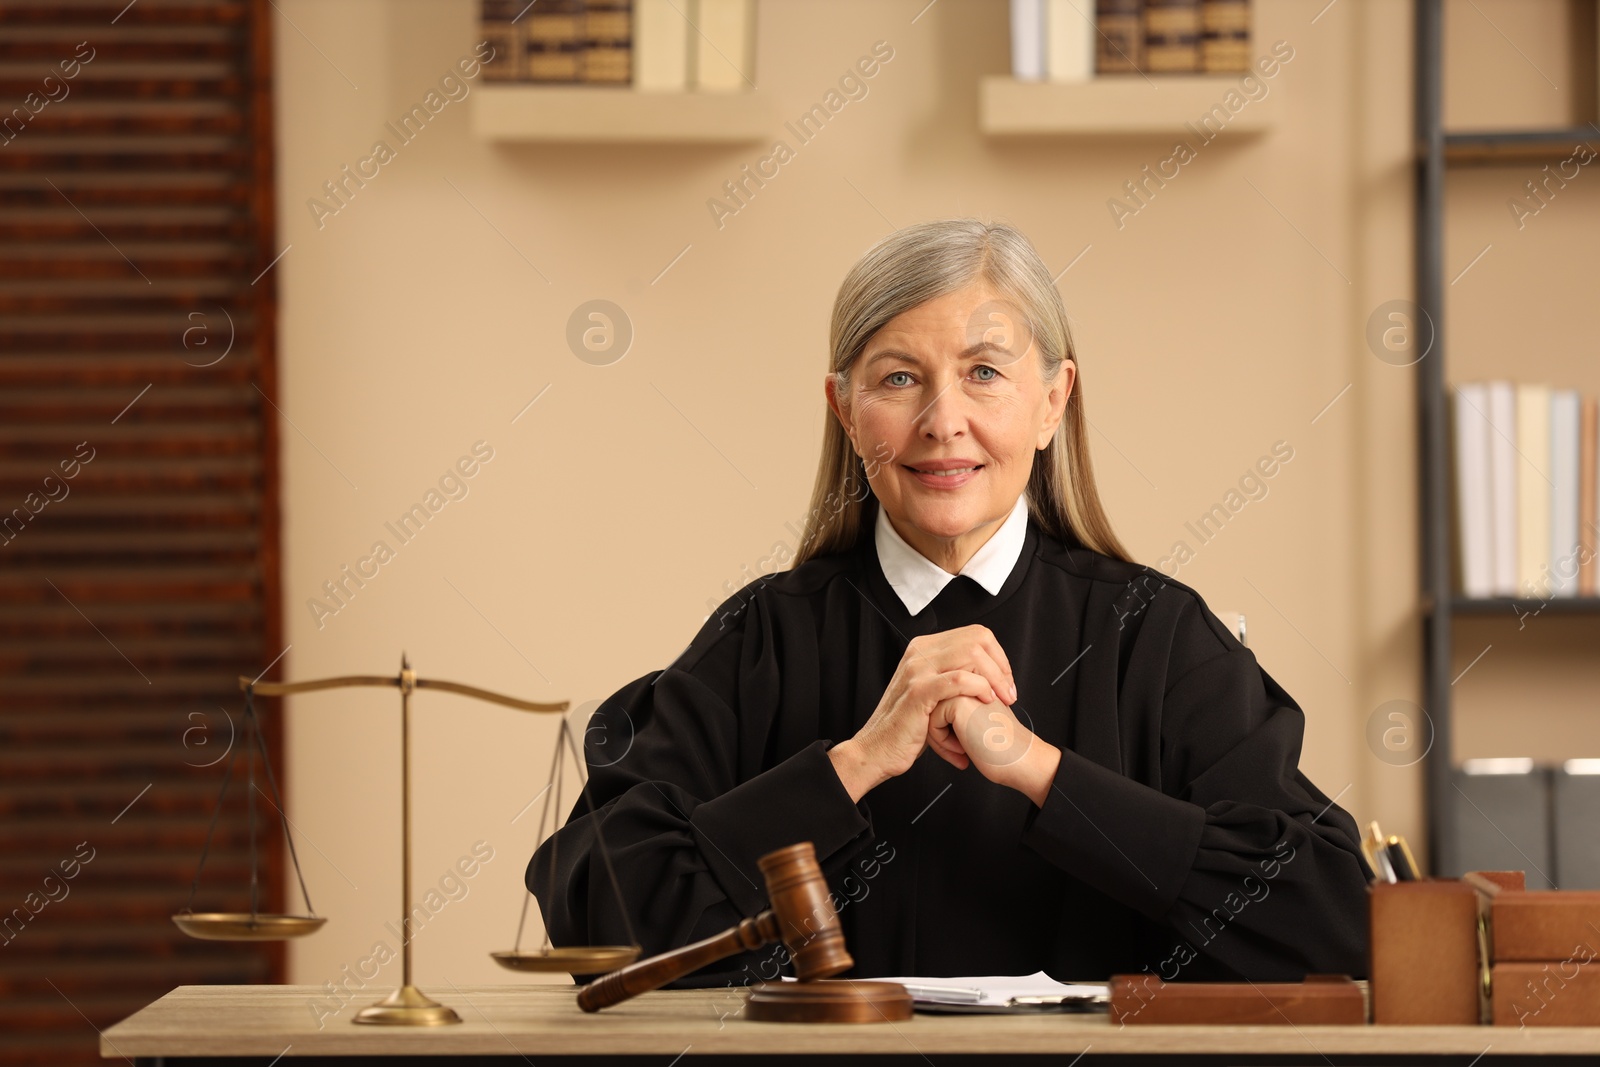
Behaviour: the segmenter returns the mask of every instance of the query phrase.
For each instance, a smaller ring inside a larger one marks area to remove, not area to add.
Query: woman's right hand
[[[986,626],[975,624],[912,639],[874,712],[853,737],[830,748],[828,753],[851,799],[856,802],[879,783],[908,771],[929,742],[929,716],[935,706],[949,697],[966,695],[987,703],[1000,700],[1009,705],[1016,701],[1015,681],[1008,659],[993,634]],[[969,765],[967,755],[935,746],[936,753],[960,769]]]

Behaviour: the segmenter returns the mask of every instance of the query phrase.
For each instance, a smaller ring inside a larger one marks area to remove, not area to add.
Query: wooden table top
[[[1028,1016],[918,1014],[908,1022],[833,1025],[754,1022],[743,1017],[746,989],[733,988],[652,992],[592,1015],[577,1008],[574,985],[457,985],[424,985],[423,992],[457,1011],[464,1023],[432,1028],[401,1028],[352,1024],[355,1012],[390,992],[371,986],[318,1026],[317,1004],[334,1005],[317,986],[182,986],[102,1034],[103,1056],[276,1056],[290,1049],[295,1056],[664,1054],[789,1053],[937,1054],[942,1053],[1199,1053],[1265,1055],[1441,1054],[1470,1055],[1600,1053],[1600,1028],[1548,1028],[1344,1026],[1113,1026],[1106,1015],[1055,1013]]]

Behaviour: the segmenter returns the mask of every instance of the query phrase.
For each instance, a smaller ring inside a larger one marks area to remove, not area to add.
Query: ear
[[[1036,444],[1036,450],[1042,450],[1047,447],[1055,435],[1063,417],[1065,408],[1075,384],[1076,374],[1076,365],[1073,359],[1064,359],[1055,380],[1050,386],[1045,398],[1046,411]]]
[[[858,455],[860,449],[855,447],[855,435],[852,421],[848,412],[841,405],[835,391],[837,382],[835,375],[830,372],[824,375],[824,391],[828,406],[840,423]]]

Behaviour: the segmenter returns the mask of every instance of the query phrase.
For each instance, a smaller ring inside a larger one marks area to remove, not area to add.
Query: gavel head
[[[816,859],[812,843],[807,840],[761,856],[758,862],[765,879],[772,911],[782,940],[793,958],[796,978],[803,982],[831,977],[853,966],[827,884]]]

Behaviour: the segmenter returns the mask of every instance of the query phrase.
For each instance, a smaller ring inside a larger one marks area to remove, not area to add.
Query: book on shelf
[[[1047,0],[1044,16],[1045,26],[1044,74],[1052,82],[1083,82],[1092,78],[1095,71],[1096,36],[1095,23],[1095,0]]]
[[[1600,493],[1596,398],[1542,384],[1495,381],[1459,384],[1452,392],[1452,450],[1458,586],[1466,598],[1513,597],[1528,599],[1596,595],[1595,541]]]
[[[537,83],[577,83],[580,79],[583,48],[582,34],[583,14],[583,0],[540,0],[518,20],[523,29],[524,80]]]
[[[1194,73],[1200,69],[1201,0],[1145,0],[1143,13],[1145,70],[1150,73]]]
[[[1489,475],[1489,451],[1492,434],[1488,416],[1488,386],[1483,383],[1468,383],[1456,387],[1453,423],[1457,511],[1457,526],[1459,533],[1458,556],[1462,573],[1461,587],[1468,596],[1489,597],[1496,587],[1491,530],[1494,504]]]
[[[561,84],[626,85],[633,81],[633,0],[540,0],[532,5],[526,0],[480,0],[480,33],[495,48],[495,56],[484,68],[488,81]]]
[[[1144,45],[1143,0],[1097,0],[1095,17],[1097,34],[1096,74],[1138,73],[1144,69]]]
[[[1591,396],[1582,399],[1580,420],[1579,509],[1579,544],[1580,548],[1579,593],[1593,595],[1600,584],[1600,564],[1596,557],[1600,547],[1600,490],[1600,431],[1600,401]]]
[[[1549,386],[1536,383],[1518,383],[1516,390],[1516,443],[1518,458],[1515,471],[1517,511],[1517,590],[1539,591],[1542,566],[1548,566],[1553,482],[1550,478],[1550,419],[1551,391]]]
[[[1094,7],[1095,74],[1127,74],[1246,73],[1249,69],[1251,0],[1096,0]]]
[[[483,76],[487,82],[515,82],[524,78],[524,49],[521,42],[521,29],[515,22],[527,0],[480,0],[480,38],[489,43],[493,50],[492,57],[483,66]]]
[[[704,91],[740,91],[753,88],[755,80],[753,71],[755,14],[753,0],[697,0],[697,31],[690,36],[689,75],[694,88]]]
[[[627,85],[632,83],[632,0],[585,0],[581,30],[581,61],[579,80],[587,84]]]
[[[1092,79],[1096,69],[1096,0],[1011,0],[1009,9],[1012,77],[1020,81],[1084,82]]]
[[[1493,585],[1488,594],[1470,591],[1468,595],[1506,595],[1517,589],[1517,526],[1515,388],[1510,381],[1488,382],[1488,417],[1492,432],[1489,440],[1490,460],[1491,527],[1493,540],[1490,545],[1493,561]]]
[[[634,0],[633,83],[636,90],[654,92],[680,92],[689,88],[690,22],[693,0]]]
[[[1046,48],[1046,0],[1009,0],[1012,77],[1020,81],[1039,81],[1045,77]]]
[[[1250,22],[1249,0],[1201,0],[1201,69],[1208,73],[1242,73],[1249,70]]]
[[[1579,536],[1580,398],[1576,390],[1563,389],[1553,391],[1550,396],[1550,494],[1549,561],[1551,572],[1551,596],[1572,596],[1578,593],[1579,559],[1568,566],[1558,566],[1562,558],[1579,550]]]

